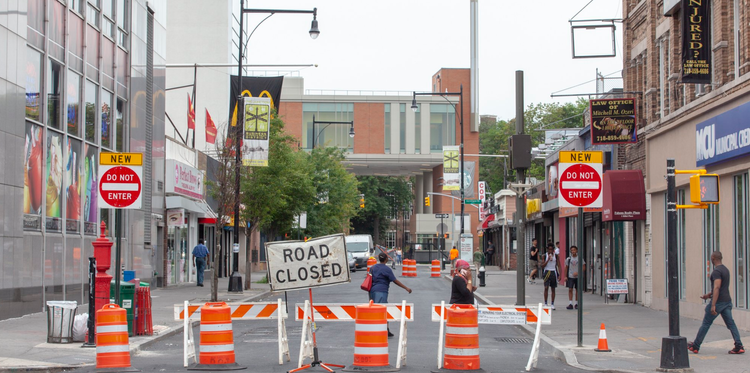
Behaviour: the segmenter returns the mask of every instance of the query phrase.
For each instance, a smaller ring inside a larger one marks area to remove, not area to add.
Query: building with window
[[[66,300],[88,302],[88,258],[93,256],[92,242],[100,235],[99,224],[106,223],[105,236],[114,239],[115,210],[98,208],[99,155],[104,152],[144,152],[142,208],[122,211],[122,267],[136,271],[136,276],[149,283],[159,270],[156,265],[164,198],[163,183],[164,155],[164,81],[165,47],[163,43],[166,27],[166,9],[164,1],[124,0],[30,0],[7,3],[0,18],[0,43],[3,52],[0,58],[0,105],[3,118],[0,133],[3,160],[0,164],[0,207],[4,228],[0,233],[4,255],[0,276],[0,319],[43,310],[45,300]],[[115,256],[113,252],[110,274],[114,269]]]
[[[711,252],[719,249],[723,254],[723,262],[731,273],[730,291],[735,308],[734,317],[740,328],[750,329],[750,292],[748,284],[748,256],[750,252],[748,217],[750,198],[748,187],[748,172],[750,168],[749,125],[747,119],[750,115],[750,31],[748,24],[750,9],[738,0],[721,0],[689,2],[690,9],[683,9],[685,2],[674,0],[647,0],[638,2],[624,2],[624,92],[633,92],[637,99],[638,143],[621,147],[622,168],[643,169],[650,208],[650,214],[645,234],[637,239],[643,251],[638,253],[637,274],[645,285],[639,298],[648,306],[663,310],[668,308],[667,281],[666,199],[666,162],[669,157],[675,159],[677,170],[703,169],[720,176],[721,202],[707,209],[678,210],[678,242],[668,249],[677,250],[680,314],[698,319],[703,316],[705,304],[698,297],[710,290]],[[677,175],[677,204],[690,204],[689,175]],[[706,63],[697,71],[683,62],[683,42],[696,42],[687,46],[692,57],[697,52]],[[701,75],[702,81],[691,80],[693,73]],[[685,14],[693,15],[686,23]]]

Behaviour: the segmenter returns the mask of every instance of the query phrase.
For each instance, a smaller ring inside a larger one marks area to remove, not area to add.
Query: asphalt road
[[[407,372],[427,372],[437,369],[437,359],[439,324],[430,320],[429,305],[443,300],[447,302],[450,296],[450,282],[443,278],[429,278],[429,268],[418,268],[418,278],[400,278],[400,268],[395,272],[402,282],[414,290],[411,294],[391,283],[389,303],[400,303],[403,299],[415,305],[415,321],[408,323],[408,352],[406,364],[400,371]],[[297,367],[302,322],[294,321],[293,316],[286,322],[292,361],[279,365],[275,321],[237,321],[233,323],[236,362],[251,372],[286,372]],[[515,326],[491,325],[480,325],[480,356],[482,368],[488,372],[524,372],[534,338]],[[322,362],[351,366],[353,358],[354,322],[320,322],[316,320],[318,328],[316,337],[320,358]],[[183,346],[182,333],[160,340],[131,357],[132,366],[145,372],[165,372],[186,371],[182,364]],[[316,288],[312,290],[314,303],[364,303],[368,301],[367,294],[358,288],[365,276],[364,270],[353,273],[351,283]],[[542,343],[536,372],[581,372],[554,358],[552,346]],[[395,367],[399,326],[391,322],[390,329],[396,336],[389,339],[390,363]],[[288,304],[302,303],[309,298],[308,290],[287,292]],[[263,301],[276,301],[279,297],[284,298],[284,293],[275,293],[266,297]],[[304,372],[324,372],[323,368],[317,367]],[[195,327],[194,332],[198,344],[199,329]]]

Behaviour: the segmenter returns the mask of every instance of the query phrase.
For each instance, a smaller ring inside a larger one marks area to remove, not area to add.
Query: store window
[[[390,153],[391,143],[391,104],[387,103],[384,106],[384,151],[386,154]]]
[[[40,115],[41,111],[41,82],[42,56],[39,52],[32,48],[27,48],[26,77],[26,93],[25,112],[26,118],[37,121],[41,121]]]
[[[82,184],[81,179],[81,165],[82,161],[81,144],[79,140],[68,138],[66,144],[66,155],[64,175],[65,181],[66,219],[66,232],[71,233],[80,233],[81,204],[81,188]]]
[[[71,70],[68,70],[68,74],[66,94],[67,110],[66,114],[67,130],[69,134],[80,138],[80,130],[81,114],[80,110],[81,106],[80,99],[81,101],[81,83],[82,77]]]
[[[86,79],[85,88],[85,141],[96,142],[96,126],[97,122],[96,120],[98,111],[97,108],[98,86],[94,83]]]
[[[83,166],[83,178],[81,187],[84,194],[83,200],[84,228],[84,234],[88,235],[97,236],[98,203],[97,198],[98,181],[97,177],[98,167],[98,152],[96,147],[86,143],[84,149],[86,156]]]
[[[54,131],[47,130],[47,137],[46,181],[45,193],[46,219],[46,230],[49,232],[61,232],[62,226],[63,193],[63,168],[64,164],[62,135]]]
[[[734,176],[733,190],[734,198],[734,245],[736,262],[735,269],[735,300],[737,308],[748,308],[748,291],[747,280],[748,270],[747,266],[748,248],[748,189],[748,173]]]
[[[433,153],[439,153],[443,151],[443,145],[453,145],[457,142],[455,141],[456,123],[456,114],[453,105],[447,104],[430,104],[430,151]]]
[[[51,59],[48,62],[47,87],[47,124],[56,129],[61,129],[61,114],[62,104],[61,100],[62,88],[62,79],[63,69],[61,64]]]
[[[105,90],[102,90],[101,100],[102,98],[101,107],[101,146],[108,148],[112,148],[112,136],[113,132],[112,125],[112,100],[113,94]]]

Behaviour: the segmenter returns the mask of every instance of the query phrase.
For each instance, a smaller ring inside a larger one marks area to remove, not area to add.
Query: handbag
[[[369,273],[368,273],[361,285],[361,289],[368,292],[371,290],[372,284],[372,275]]]

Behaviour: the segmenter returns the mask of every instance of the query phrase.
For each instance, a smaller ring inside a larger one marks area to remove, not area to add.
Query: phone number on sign
[[[626,141],[630,140],[630,136],[616,135],[611,135],[607,136],[596,136],[597,142],[610,141]]]

